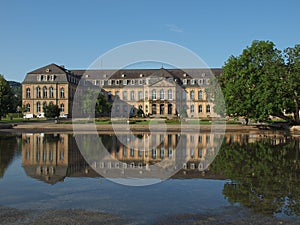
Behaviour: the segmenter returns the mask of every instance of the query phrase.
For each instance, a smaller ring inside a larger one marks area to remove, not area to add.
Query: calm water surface
[[[172,133],[166,135],[156,134],[136,134],[137,140],[131,142],[129,136],[99,135],[105,147],[113,158],[118,160],[119,164],[111,162],[88,164],[77,147],[73,134],[45,134],[0,135],[0,205],[17,208],[42,210],[53,209],[76,208],[119,214],[141,221],[147,222],[176,214],[205,213],[222,213],[230,207],[238,208],[252,212],[281,217],[292,217],[296,219],[300,212],[300,186],[299,137],[282,134],[226,134],[222,145],[218,152],[215,142],[216,138],[213,134],[188,134],[184,136]],[[178,156],[186,158],[186,162],[182,164],[183,168],[167,180],[154,185],[135,187],[121,185],[105,178],[93,169],[101,168],[112,180],[125,179],[127,171],[140,171],[141,167],[152,165],[166,159],[174,162]],[[218,153],[212,164],[203,172],[203,162],[213,153]],[[121,172],[119,176],[112,176],[109,172],[114,169]],[[153,145],[145,151],[142,146],[150,141]],[[180,139],[186,144],[176,148]]]

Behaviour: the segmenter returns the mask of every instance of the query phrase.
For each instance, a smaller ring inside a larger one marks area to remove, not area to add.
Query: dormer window
[[[45,71],[47,73],[49,73],[51,71],[48,67]]]
[[[87,74],[84,76],[87,78],[90,76]]]
[[[183,79],[183,85],[187,85],[187,79]]]
[[[205,77],[206,74],[204,73],[202,73],[202,77]]]
[[[38,75],[37,77],[37,81],[42,81],[42,75]]]
[[[108,76],[105,74],[102,76],[105,78]]]
[[[120,76],[124,78],[125,76],[125,74],[123,74]]]
[[[185,72],[183,75],[183,77],[186,77],[187,76]]]
[[[140,77],[143,77],[143,74],[140,74]]]

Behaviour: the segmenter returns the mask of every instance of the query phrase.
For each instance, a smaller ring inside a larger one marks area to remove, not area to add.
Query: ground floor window
[[[198,108],[198,112],[201,113],[203,112],[203,108],[202,105],[199,105]]]
[[[172,104],[168,104],[168,114],[171,115],[172,113]]]
[[[152,114],[155,115],[156,113],[156,104],[153,104],[152,107]]]
[[[29,103],[27,104],[26,105],[26,112],[30,112],[31,108]]]
[[[64,104],[60,104],[60,112],[64,112],[65,111],[64,106]]]
[[[206,108],[206,113],[210,113],[211,109],[210,110],[210,105],[207,105]]]

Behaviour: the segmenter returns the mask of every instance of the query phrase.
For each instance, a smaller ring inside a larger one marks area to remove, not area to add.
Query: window
[[[203,98],[203,94],[202,90],[199,90],[198,93],[198,100],[202,100]]]
[[[194,85],[195,83],[195,79],[191,79],[191,84]]]
[[[154,90],[156,89],[152,90],[152,99],[155,100],[156,100],[156,90]]]
[[[30,88],[27,88],[26,91],[26,98],[30,98]]]
[[[37,113],[41,112],[41,106],[40,102],[37,102],[36,107],[36,111]]]
[[[123,100],[127,100],[128,99],[127,92],[128,91],[123,91]]]
[[[43,111],[46,111],[44,110],[47,105],[47,103],[45,102],[43,102]]]
[[[26,108],[25,106],[26,112],[30,112],[30,104],[28,104],[30,103],[26,104]]]
[[[199,105],[198,108],[198,112],[201,113],[203,112],[203,108],[202,105]]]
[[[64,112],[65,108],[64,110],[64,104],[62,104],[64,103],[60,104],[60,112]]]
[[[64,88],[61,88],[60,91],[60,98],[65,98],[65,95]]]
[[[190,93],[190,100],[194,100],[195,99],[195,95],[193,89]]]
[[[112,94],[110,90],[108,93],[108,101],[111,101],[112,99]]]
[[[135,91],[131,91],[130,94],[130,100],[134,100],[135,99],[134,92]]]
[[[138,93],[138,99],[141,100],[143,99],[143,93],[144,92],[140,91]]]
[[[186,93],[183,89],[182,94],[182,99],[185,100],[186,100]]]
[[[162,88],[160,91],[160,99],[163,100],[164,100],[164,90]]]
[[[183,85],[187,85],[187,79],[183,79]]]
[[[54,98],[54,92],[53,87],[50,87],[49,90],[49,96],[50,98]]]
[[[170,88],[168,91],[168,99],[171,100],[173,99],[172,94],[172,90]]]
[[[156,113],[156,104],[153,104],[152,107],[152,114],[155,115]]]
[[[194,113],[194,105],[191,105],[190,112],[193,113]]]
[[[36,92],[37,98],[41,98],[41,92],[40,87],[37,87],[36,90],[37,94]]]
[[[210,105],[207,105],[206,108],[206,113],[210,113]]]
[[[43,87],[43,98],[47,98],[47,87]]]
[[[148,97],[148,91],[145,91],[145,98],[147,101]]]
[[[123,80],[123,85],[127,85],[127,80]]]
[[[111,85],[112,83],[112,81],[110,80],[108,80],[108,85]]]

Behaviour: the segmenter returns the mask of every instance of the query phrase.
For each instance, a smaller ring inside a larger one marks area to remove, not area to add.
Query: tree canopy
[[[268,121],[270,116],[276,116],[291,122],[299,122],[299,98],[300,88],[297,84],[300,80],[299,72],[300,67],[299,56],[300,48],[297,44],[294,48],[289,48],[283,51],[278,50],[273,42],[267,41],[254,41],[251,46],[244,49],[241,55],[237,56],[231,56],[227,61],[223,67],[224,74],[218,79],[222,88],[225,100],[227,115],[234,116],[240,116],[250,118],[259,121]],[[288,117],[286,113],[293,113],[292,118]]]
[[[55,118],[59,117],[60,111],[59,107],[57,105],[50,103],[50,104],[43,107],[43,111],[44,111],[46,119],[47,118]]]

